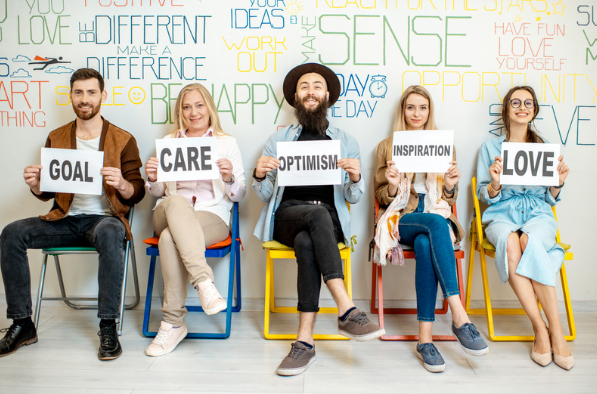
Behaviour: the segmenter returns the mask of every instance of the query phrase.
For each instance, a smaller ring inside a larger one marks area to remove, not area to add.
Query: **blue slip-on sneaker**
[[[443,358],[433,343],[425,343],[423,344],[417,343],[416,349],[417,353],[416,354],[418,358],[422,360],[425,368],[430,372],[436,373],[445,371],[445,362]]]
[[[465,352],[476,356],[486,355],[489,351],[488,345],[485,342],[476,328],[473,323],[465,323],[459,329],[452,323],[452,330],[462,347]]]

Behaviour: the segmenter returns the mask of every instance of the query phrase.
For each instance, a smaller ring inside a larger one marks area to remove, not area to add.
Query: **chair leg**
[[[150,319],[152,299],[153,287],[154,282],[156,261],[157,257],[155,256],[151,256],[149,270],[145,306],[142,331],[144,336],[149,337],[155,337],[158,333],[149,331],[148,327]]]
[[[494,341],[496,338],[494,331],[493,317],[493,313],[491,303],[488,279],[485,253],[481,249],[480,254],[481,269],[483,284],[484,298],[485,300],[486,314],[489,336],[490,340]]]
[[[564,263],[561,268],[560,273],[562,288],[563,296],[565,305],[566,313],[569,329],[569,335],[564,337],[567,341],[571,341],[575,340],[576,336],[576,331],[571,301],[568,284],[566,271]]]
[[[271,301],[270,298],[273,291],[273,260],[270,255],[268,249],[266,252],[266,272],[265,295],[264,320],[264,335],[266,339],[270,339],[269,329],[270,323],[270,312],[271,306],[270,302],[273,303],[273,296]]]
[[[45,276],[47,264],[48,255],[44,253],[42,263],[39,286],[38,289],[36,306],[35,311],[35,325],[36,329],[38,328],[41,305],[43,294],[43,289],[45,281]]]
[[[123,269],[123,278],[121,292],[121,297],[119,310],[120,312],[120,316],[118,320],[118,335],[121,336],[122,334],[122,329],[124,313],[126,292],[126,288],[128,271],[128,264],[130,248],[130,243],[127,241],[125,251],[125,259]]]
[[[235,307],[231,310],[234,312],[240,312],[242,306],[241,287],[241,275],[240,252],[240,247],[237,243],[235,255],[235,265],[236,287],[236,303]]]
[[[129,304],[125,304],[125,309],[133,309],[139,304],[140,300],[140,291],[137,266],[136,257],[133,238],[126,243],[130,245],[129,249],[132,271],[134,285],[135,295],[134,301]]]
[[[370,312],[374,314],[378,314],[378,308],[376,304],[377,296],[377,271],[379,266],[375,262],[371,262],[372,266],[372,273],[371,278],[372,276],[371,291],[371,301]]]
[[[477,314],[472,312],[470,306],[472,290],[472,283],[474,267],[475,257],[474,259],[475,253],[476,236],[474,228],[471,230],[472,234],[470,244],[469,257],[469,261],[467,277],[467,282],[465,296],[465,309],[468,314]]]

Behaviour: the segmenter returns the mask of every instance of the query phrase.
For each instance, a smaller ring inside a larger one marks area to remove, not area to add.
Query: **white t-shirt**
[[[416,173],[415,176],[414,189],[417,194],[425,194],[429,191],[427,191],[426,178],[426,174],[424,173]]]
[[[102,195],[95,195],[75,194],[71,207],[68,213],[68,216],[85,214],[90,215],[110,215],[111,212],[109,203],[102,190]],[[84,140],[77,138],[77,150],[90,151],[99,151],[100,137],[90,140]]]

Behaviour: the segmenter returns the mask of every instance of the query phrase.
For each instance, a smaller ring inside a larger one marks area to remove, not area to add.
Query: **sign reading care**
[[[453,159],[453,150],[454,134],[453,130],[423,130],[419,131],[398,131],[393,133],[392,158],[399,172],[432,173],[445,173],[449,168]]]
[[[216,163],[218,158],[217,149],[217,141],[216,137],[205,137],[203,138],[168,138],[156,140],[156,150],[159,163],[157,177],[158,182],[175,181],[202,180],[216,179],[219,178],[219,169]]]
[[[560,155],[560,144],[532,143],[511,143],[503,142],[501,155],[503,162],[502,173],[500,177],[500,184],[509,185],[559,186],[559,175],[557,171],[557,167],[559,163],[558,159]]]
[[[70,149],[41,148],[41,161],[42,169],[40,175],[40,190],[46,192],[74,193],[79,194],[98,195],[102,195],[102,176],[100,171],[103,166],[104,152],[85,151]]]
[[[340,159],[341,151],[340,141],[336,140],[303,141],[283,142],[277,142],[277,157],[280,161],[280,165],[278,169],[278,186],[330,185],[342,184],[342,171],[337,165],[338,160]]]

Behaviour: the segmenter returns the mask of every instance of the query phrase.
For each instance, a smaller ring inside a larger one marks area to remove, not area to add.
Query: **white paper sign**
[[[453,130],[423,130],[419,131],[404,131],[394,132],[392,150],[392,159],[395,163],[397,168],[400,172],[430,173],[444,173],[450,168],[450,163],[453,159],[453,152],[454,134]]]
[[[341,157],[341,150],[340,141],[336,140],[318,140],[316,141],[304,141],[282,142],[277,143],[277,157],[281,163],[278,169],[278,186],[287,186],[326,185],[336,185],[342,183],[342,170],[337,167],[337,162]]]
[[[560,144],[532,143],[511,143],[503,142],[501,155],[503,162],[502,173],[500,177],[500,184],[509,185],[559,186],[559,176],[557,169],[559,163],[558,159],[560,155]]]
[[[219,178],[219,169],[215,162],[219,159],[217,149],[217,142],[215,137],[207,137],[203,138],[176,138],[160,139],[156,140],[156,151],[159,162],[157,176],[158,182],[173,181],[204,180],[215,179]]]
[[[103,179],[100,171],[103,166],[104,156],[104,152],[85,151],[70,149],[41,148],[41,161],[42,169],[40,175],[40,190],[47,192],[74,193],[77,194],[102,195],[102,185]]]

